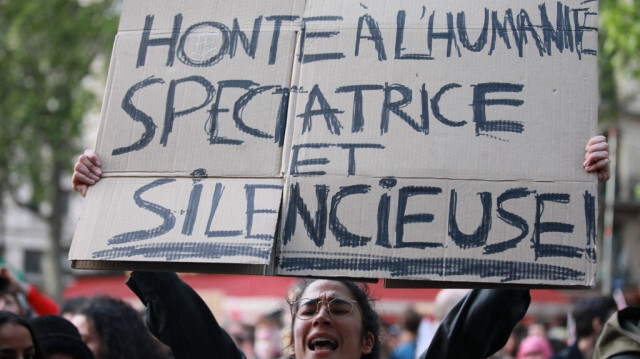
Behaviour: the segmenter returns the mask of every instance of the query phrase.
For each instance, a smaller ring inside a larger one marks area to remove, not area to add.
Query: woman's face
[[[27,359],[35,357],[36,351],[31,334],[27,328],[19,324],[13,323],[7,323],[0,325],[0,358],[5,359]]]
[[[318,280],[309,285],[302,294],[300,298],[314,299],[323,302],[315,315],[307,320],[294,318],[294,335],[293,346],[294,356],[299,359],[320,358],[355,359],[360,359],[361,355],[370,353],[374,345],[375,339],[373,333],[368,333],[362,339],[362,314],[356,303],[352,313],[345,317],[337,318],[329,313],[327,303],[334,298],[341,298],[354,299],[348,288],[339,282],[327,280]]]
[[[24,312],[17,299],[15,295],[10,293],[4,293],[0,295],[0,310],[7,311],[19,315],[23,315]]]

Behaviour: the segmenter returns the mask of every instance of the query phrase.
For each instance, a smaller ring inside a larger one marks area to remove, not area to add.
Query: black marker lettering
[[[573,233],[574,226],[570,224],[558,222],[541,222],[541,218],[544,212],[545,202],[552,202],[564,204],[570,203],[570,194],[546,193],[536,195],[536,214],[532,242],[536,260],[541,257],[557,257],[580,258],[582,255],[583,249],[579,247],[548,244],[542,244],[540,238],[543,233],[557,232],[560,233]]]
[[[309,237],[317,247],[322,247],[326,236],[327,216],[327,200],[329,189],[326,185],[316,185],[317,210],[315,216],[315,225],[307,206],[301,197],[299,183],[295,183],[290,186],[290,198],[288,206],[288,211],[286,215],[282,238],[284,246],[291,241],[291,237],[295,234],[296,226],[296,211],[300,216],[307,233]]]
[[[290,90],[286,87],[279,87],[275,90],[275,94],[280,94],[281,96],[280,105],[278,109],[277,118],[276,124],[274,132],[274,142],[277,143],[280,148],[283,147],[286,127],[286,123],[288,107],[289,96]]]
[[[417,123],[407,114],[400,109],[411,103],[412,99],[412,90],[405,86],[397,84],[389,85],[387,82],[384,89],[384,100],[382,108],[381,122],[380,125],[381,135],[388,132],[390,111],[395,114],[412,127],[415,131],[428,134],[428,122],[426,122],[424,118],[421,118],[421,123]],[[397,92],[402,95],[402,99],[395,102],[391,102],[392,92]]]
[[[516,44],[519,50],[519,53],[522,58],[523,53],[523,49],[524,43],[528,42],[526,32],[530,33],[538,50],[539,55],[543,57],[543,47],[542,42],[534,27],[531,22],[527,12],[523,8],[517,16],[517,31],[513,31],[514,36],[516,40]]]
[[[248,89],[253,86],[257,86],[260,84],[247,80],[228,80],[218,82],[218,89],[215,100],[212,105],[206,127],[209,135],[209,143],[211,144],[240,145],[245,141],[220,136],[218,133],[219,129],[218,127],[219,113],[229,112],[229,108],[220,108],[220,101],[224,88],[237,88]]]
[[[253,185],[247,184],[245,187],[245,195],[247,203],[246,220],[246,238],[253,238],[265,240],[273,240],[275,233],[253,234],[253,219],[256,214],[278,214],[277,209],[255,209],[255,196],[256,190],[276,190],[281,193],[282,189],[282,186],[276,185]]]
[[[456,216],[457,210],[457,193],[455,189],[452,189],[450,197],[449,216],[449,228],[448,233],[450,237],[457,246],[463,249],[480,247],[485,245],[487,241],[489,232],[491,228],[491,218],[492,196],[490,192],[484,192],[478,193],[483,209],[483,213],[481,222],[477,229],[471,234],[462,233],[458,228]]]
[[[482,30],[477,39],[475,43],[472,45],[469,40],[467,30],[465,16],[465,12],[459,12],[457,15],[457,25],[460,41],[463,47],[473,52],[478,52],[482,51],[487,42],[488,29],[489,15],[489,10],[485,7],[484,16],[484,24]]]
[[[170,210],[159,205],[142,199],[141,196],[147,191],[159,186],[177,181],[174,179],[163,178],[154,181],[142,187],[135,191],[133,199],[138,207],[149,211],[157,215],[162,218],[163,223],[157,227],[149,230],[142,230],[124,233],[115,236],[109,239],[107,243],[110,245],[117,244],[121,244],[150,239],[166,234],[174,228],[175,224],[175,217]]]
[[[336,52],[332,53],[308,54],[305,54],[305,44],[307,38],[329,38],[338,35],[340,31],[328,31],[308,32],[306,24],[310,22],[319,21],[341,21],[344,19],[339,16],[317,16],[315,17],[311,17],[303,18],[303,23],[302,32],[300,37],[299,54],[298,61],[302,63],[306,63],[325,60],[336,60],[346,57],[343,53]]]
[[[192,234],[195,223],[197,216],[201,194],[203,186],[200,178],[194,178],[189,200],[183,225],[182,231],[181,233],[188,236]]]
[[[240,30],[237,18],[234,18],[233,27],[230,38],[229,53],[229,58],[234,58],[237,49],[238,39],[239,39],[245,52],[250,58],[255,59],[255,55],[257,47],[261,24],[262,20],[262,16],[258,16],[254,21],[254,25],[252,34],[250,42],[245,33]]]
[[[334,235],[340,246],[341,247],[350,247],[352,248],[365,246],[372,238],[355,234],[349,231],[340,221],[338,217],[338,206],[343,199],[349,196],[357,194],[366,194],[370,192],[371,187],[368,185],[354,185],[342,187],[332,198],[329,221],[329,229]]]
[[[585,223],[586,225],[586,234],[587,238],[586,243],[586,254],[588,259],[593,262],[596,262],[597,258],[596,247],[596,217],[595,219],[596,211],[596,201],[595,196],[591,194],[587,191],[585,191],[584,196]]]
[[[377,234],[376,245],[386,248],[391,248],[391,245],[389,241],[389,227],[390,205],[390,196],[385,193],[380,198],[378,206],[377,223]],[[379,185],[383,188],[389,190],[396,186],[397,182],[396,178],[387,177],[389,178],[384,178],[379,181]]]
[[[160,142],[162,146],[166,147],[169,135],[172,131],[175,118],[189,114],[198,110],[210,103],[213,98],[215,91],[214,86],[206,79],[200,76],[192,76],[185,78],[171,81],[167,95],[165,114],[164,126]],[[176,110],[174,106],[176,89],[178,85],[187,82],[191,82],[199,84],[206,90],[206,97],[202,104],[188,109],[176,112]]]
[[[318,176],[326,174],[324,171],[300,172],[299,167],[301,166],[314,165],[325,165],[331,162],[325,157],[308,159],[304,160],[299,160],[299,154],[301,149],[339,148],[348,150],[348,168],[347,172],[348,176],[355,175],[356,170],[355,149],[359,148],[368,149],[384,149],[384,146],[372,143],[356,144],[351,144],[347,143],[341,144],[315,143],[306,143],[292,146],[292,151],[290,173],[295,176]]]
[[[488,121],[486,115],[486,107],[491,106],[498,105],[518,107],[522,105],[525,101],[514,99],[486,99],[486,93],[505,92],[521,92],[524,86],[521,84],[499,83],[481,83],[474,86],[473,97],[473,104],[472,104],[474,116],[473,120],[476,124],[476,137],[484,133],[482,132],[507,132],[522,133],[524,130],[524,125],[518,121],[512,121],[500,120]]]
[[[229,50],[229,44],[230,30],[224,24],[216,22],[203,22],[192,25],[188,28],[182,36],[178,48],[178,59],[187,66],[198,67],[209,67],[218,63]],[[218,48],[218,53],[207,59],[199,60],[190,58],[186,51],[185,47],[187,43],[187,38],[193,33],[197,34],[193,36],[207,36],[221,40],[220,44],[216,46],[208,46],[211,48]],[[198,30],[205,27],[211,27],[216,29],[220,32],[222,36],[214,36],[208,33],[203,35]]]
[[[265,19],[268,21],[274,21],[275,23],[274,25],[272,39],[270,48],[268,64],[271,65],[275,64],[277,55],[277,51],[278,45],[281,26],[283,21],[294,21],[299,18],[298,16],[286,15],[279,15],[277,16],[270,16]]]
[[[456,39],[454,22],[452,13],[447,13],[447,30],[442,32],[434,32],[434,19],[435,13],[432,13],[429,19],[428,32],[428,38],[427,43],[430,55],[433,51],[433,39],[442,39],[447,40],[447,57],[451,57],[452,44],[454,45],[458,55],[458,57],[461,57],[461,53],[458,45]]]
[[[210,230],[221,199],[224,191],[224,187],[222,183],[216,183],[214,193],[212,197],[211,207],[210,214],[208,220],[206,229],[204,234],[209,238],[218,237],[233,237],[242,236],[243,232],[240,230]]]
[[[492,55],[495,48],[497,37],[501,38],[505,44],[507,49],[511,49],[511,47],[508,36],[510,32],[507,28],[507,23],[511,24],[511,28],[515,29],[512,11],[510,8],[506,10],[504,20],[502,24],[499,22],[498,17],[497,11],[492,11],[492,39],[490,49],[488,55]],[[522,52],[519,56],[522,57]]]
[[[442,96],[446,92],[452,89],[463,87],[456,83],[451,83],[442,87],[431,100],[432,109],[434,116],[439,121],[444,124],[448,126],[455,127],[459,127],[465,125],[467,122],[463,120],[458,122],[451,121],[441,114],[439,104]]]
[[[406,50],[403,46],[404,38],[404,26],[405,28],[406,11],[402,10],[398,12],[396,19],[396,31],[395,54],[395,59],[406,60],[433,60],[433,57],[428,54],[410,53],[412,54],[402,54],[403,50]]]
[[[580,13],[584,11],[584,17],[583,21],[586,22],[586,18],[589,16],[595,16],[597,19],[598,13],[596,12],[588,11],[588,9],[573,9],[574,17],[575,29],[574,33],[575,39],[575,45],[579,59],[582,58],[581,54],[585,54],[595,56],[597,56],[597,49],[587,49],[583,48],[583,38],[585,30],[591,32],[596,32],[598,31],[597,27],[593,27],[585,26],[580,21]]]
[[[419,195],[437,195],[442,193],[442,189],[437,187],[413,186],[409,186],[399,189],[399,195],[396,226],[396,241],[395,248],[416,248],[420,249],[442,247],[442,243],[438,242],[404,242],[404,225],[412,223],[428,223],[432,222],[434,218],[434,214],[425,213],[406,215],[406,210],[408,198]]]
[[[342,126],[336,115],[344,112],[337,109],[331,108],[319,87],[316,83],[309,94],[308,100],[305,108],[305,112],[296,116],[303,119],[302,133],[304,134],[307,131],[311,131],[312,127],[312,120],[313,116],[322,115],[324,117],[327,127],[331,134],[340,135],[340,130]],[[320,109],[312,110],[316,102],[318,102]]]
[[[247,104],[257,95],[268,90],[275,88],[277,86],[264,86],[251,89],[249,89],[246,94],[242,95],[236,102],[234,106],[233,117],[237,128],[243,132],[258,138],[273,138],[274,136],[263,132],[257,129],[247,126],[242,119],[242,113]]]
[[[570,12],[568,7],[558,2],[557,5],[557,31],[549,21],[546,9],[546,4],[537,5],[540,11],[543,34],[544,51],[550,56],[552,52],[551,42],[553,41],[561,54],[564,49],[568,49],[572,52],[574,48],[572,31],[570,20]]]
[[[138,53],[136,68],[140,67],[145,65],[147,52],[149,46],[162,46],[169,45],[169,50],[167,56],[166,66],[172,67],[176,51],[176,46],[179,37],[182,20],[182,14],[177,14],[174,18],[174,23],[171,37],[165,38],[150,39],[150,34],[154,19],[154,15],[148,15],[146,18]]]
[[[355,57],[359,56],[360,40],[363,39],[370,40],[374,42],[374,46],[377,53],[378,59],[379,61],[383,61],[387,60],[384,46],[383,39],[380,29],[376,21],[369,14],[365,14],[359,18],[357,32],[356,36],[355,53]],[[370,36],[363,36],[362,33],[363,23],[366,23],[369,30]]]
[[[506,191],[497,197],[497,216],[503,221],[511,226],[515,227],[521,231],[517,237],[497,243],[486,245],[483,252],[485,254],[489,254],[500,253],[516,247],[521,240],[527,236],[529,232],[529,227],[526,220],[519,216],[513,213],[508,211],[503,208],[503,203],[509,200],[527,197],[534,192],[524,188],[514,188]]]
[[[133,97],[137,91],[148,86],[160,83],[164,85],[165,81],[159,78],[149,77],[131,87],[124,96],[121,107],[134,121],[142,123],[145,129],[139,140],[129,146],[117,148],[112,151],[112,155],[118,155],[134,151],[140,150],[148,145],[153,140],[157,126],[155,124],[152,117],[135,107],[133,100]]]
[[[340,87],[336,89],[336,93],[354,92],[353,110],[352,119],[352,126],[351,133],[361,132],[364,127],[363,102],[363,91],[380,90],[384,88],[383,86],[379,85],[353,85],[351,86],[346,86]]]

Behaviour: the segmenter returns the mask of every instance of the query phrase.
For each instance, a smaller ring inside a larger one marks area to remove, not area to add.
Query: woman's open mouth
[[[308,344],[308,348],[313,351],[328,351],[326,350],[332,351],[336,350],[338,346],[338,343],[334,340],[327,338],[319,337],[311,340]]]

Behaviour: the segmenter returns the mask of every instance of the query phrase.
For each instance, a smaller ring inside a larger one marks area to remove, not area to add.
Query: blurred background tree
[[[50,247],[45,260],[45,290],[59,300],[62,292],[61,273],[61,230],[66,211],[69,188],[69,174],[73,168],[73,160],[81,152],[82,120],[91,108],[99,105],[101,98],[86,83],[92,72],[106,73],[104,66],[95,70],[96,64],[107,63],[117,28],[118,15],[113,6],[115,1],[87,0],[0,0],[0,199],[8,194],[20,206],[27,209],[48,224]]]
[[[630,79],[640,79],[640,2],[636,0],[600,0],[599,58],[599,76],[601,100],[601,121],[608,122],[616,119],[621,108],[634,99],[625,97],[620,91],[620,85],[622,81]]]

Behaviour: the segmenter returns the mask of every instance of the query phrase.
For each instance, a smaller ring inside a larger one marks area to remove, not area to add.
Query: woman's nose
[[[320,303],[320,308],[319,306],[318,311],[316,314],[313,319],[313,325],[317,325],[321,323],[325,323],[330,321],[331,315],[328,308],[328,304],[326,303]]]

